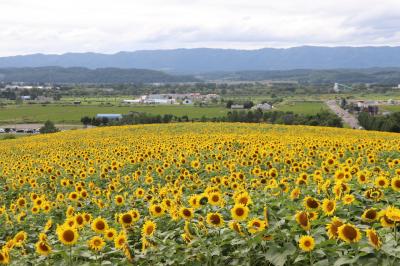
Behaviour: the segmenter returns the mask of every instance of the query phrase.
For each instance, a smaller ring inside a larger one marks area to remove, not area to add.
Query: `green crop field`
[[[130,111],[143,112],[160,115],[169,114],[180,116],[186,115],[190,118],[199,118],[203,116],[210,117],[218,117],[226,115],[227,109],[220,107],[206,107],[184,106],[167,105],[163,106],[102,106],[84,105],[80,106],[44,105],[24,105],[18,106],[14,105],[10,105],[5,107],[0,108],[0,123],[28,123],[43,122],[47,120],[50,120],[57,123],[63,122],[70,123],[79,123],[81,118],[84,116],[94,116],[99,113],[109,113],[128,114]]]
[[[396,112],[400,112],[400,105],[381,105],[380,108],[385,111]]]
[[[288,111],[300,114],[311,115],[315,114],[321,111],[322,110],[328,110],[328,107],[322,102],[285,102],[287,103],[277,105],[275,110],[282,111]]]

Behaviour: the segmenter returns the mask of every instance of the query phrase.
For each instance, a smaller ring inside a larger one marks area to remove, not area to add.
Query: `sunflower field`
[[[181,123],[175,124],[110,127],[73,131],[0,141],[0,264],[21,265],[276,265],[400,265],[400,135],[396,134],[316,127],[217,123]]]

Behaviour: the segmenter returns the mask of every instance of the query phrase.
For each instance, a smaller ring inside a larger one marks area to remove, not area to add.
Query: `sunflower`
[[[300,188],[297,187],[293,189],[290,194],[290,199],[293,200],[298,199],[300,195],[301,191]]]
[[[26,232],[22,231],[19,232],[14,236],[15,246],[20,247],[25,243],[28,235]]]
[[[118,221],[122,226],[126,228],[131,226],[134,222],[134,218],[132,214],[133,213],[127,212],[126,213],[120,214],[118,220]]]
[[[354,195],[350,194],[346,194],[342,197],[342,201],[344,205],[349,205],[353,203],[355,199]]]
[[[330,220],[332,221],[326,226],[327,234],[330,240],[331,239],[336,239],[338,236],[338,228],[343,225],[343,223],[338,217],[334,217]]]
[[[135,192],[135,196],[138,198],[140,198],[144,197],[145,193],[145,192],[142,188],[138,188]]]
[[[121,231],[114,239],[115,248],[119,249],[123,249],[126,246],[127,242],[127,236],[125,232],[123,231]]]
[[[191,197],[190,195],[189,202],[190,206],[195,209],[199,208],[201,206],[200,201],[200,196],[196,195],[192,195]]]
[[[342,240],[348,243],[355,243],[359,242],[361,238],[361,234],[359,229],[355,226],[351,224],[344,224],[338,228],[338,237]]]
[[[74,228],[67,227],[63,226],[59,226],[57,229],[57,234],[60,241],[61,242],[65,245],[75,245],[79,237],[79,235],[76,229]]]
[[[242,231],[241,227],[239,223],[235,221],[231,221],[230,223],[229,221],[229,228],[234,231],[235,231],[240,235],[244,235]]]
[[[3,265],[9,264],[10,260],[9,254],[9,250],[6,248],[4,248],[0,250],[0,264],[5,264]]]
[[[388,179],[384,176],[380,176],[376,178],[374,183],[376,187],[385,188],[387,188],[388,187],[390,183]]]
[[[149,220],[145,222],[142,228],[142,235],[143,237],[148,236],[153,236],[154,233],[156,229],[157,225],[153,221]]]
[[[217,213],[211,213],[207,214],[206,220],[208,224],[213,226],[220,227],[224,225],[224,220],[221,214],[216,212]]]
[[[371,209],[366,209],[363,213],[361,217],[364,222],[369,222],[369,223],[373,222],[378,219],[378,213],[376,209],[374,208],[369,208]]]
[[[186,220],[191,220],[194,216],[194,210],[191,208],[182,207],[181,209],[180,207],[179,213],[182,218]]]
[[[69,205],[66,212],[66,216],[68,217],[72,217],[73,216],[75,211],[74,207],[70,206]]]
[[[80,214],[75,215],[75,222],[78,228],[82,228],[85,224],[86,222],[82,214],[78,213]]]
[[[97,233],[103,233],[108,229],[108,225],[107,221],[104,218],[100,217],[96,217],[98,218],[94,219],[91,225],[92,230],[96,232]]]
[[[74,228],[78,227],[77,226],[77,225],[76,221],[74,217],[70,217],[66,219],[63,225],[64,226]]]
[[[318,212],[307,212],[308,217],[309,221],[313,221],[317,219],[318,219]]]
[[[369,182],[369,179],[367,175],[365,175],[367,174],[363,172],[359,172],[357,175],[357,181],[361,184],[365,184]]]
[[[92,219],[92,215],[88,213],[83,213],[83,217],[84,217],[86,223],[90,223]]]
[[[391,182],[391,186],[394,191],[399,192],[400,192],[400,177],[396,177],[392,178]]]
[[[39,241],[47,242],[48,240],[47,235],[44,233],[40,233],[39,236]]]
[[[105,245],[105,242],[103,238],[98,236],[93,236],[88,242],[88,247],[93,250],[95,251],[99,251],[103,249]]]
[[[243,221],[247,219],[249,212],[249,208],[246,206],[242,204],[235,204],[233,208],[231,210],[231,215],[234,220],[239,221]]]
[[[371,246],[378,250],[382,246],[382,242],[380,237],[374,229],[367,229],[366,232],[367,237],[369,242]]]
[[[388,218],[385,213],[387,211],[383,211],[383,214],[380,214],[380,222],[382,226],[383,227],[390,228],[395,227],[395,222]]]
[[[396,223],[400,222],[400,209],[397,208],[393,206],[390,206],[386,208],[385,215],[388,219]]]
[[[124,197],[120,195],[116,195],[114,198],[115,204],[119,206],[123,205],[125,202]]]
[[[322,209],[326,216],[332,216],[336,208],[336,201],[334,200],[328,199],[324,199],[322,203]]]
[[[192,236],[187,234],[188,233],[185,233],[181,234],[182,239],[187,243],[190,243],[191,242],[193,238]]]
[[[305,236],[301,236],[299,240],[299,244],[298,244],[300,248],[304,251],[309,252],[313,250],[315,246],[315,241],[313,237],[312,236],[304,235]]]
[[[13,239],[9,239],[11,240],[8,240],[4,246],[2,247],[4,248],[8,248],[6,249],[11,250],[13,249],[15,245],[15,240]]]
[[[115,240],[113,239],[116,237],[117,233],[115,229],[114,228],[110,228],[106,230],[104,234],[105,239],[109,241]]]
[[[68,200],[75,201],[79,200],[79,194],[76,192],[71,192],[68,197],[70,199]]]
[[[266,225],[265,221],[263,221],[257,218],[253,218],[255,219],[250,220],[247,225],[248,229],[248,230],[251,234],[255,234],[255,233],[263,231],[265,229]]]
[[[297,212],[295,216],[296,221],[303,229],[307,231],[310,230],[310,225],[311,227],[309,220],[307,212],[303,211],[299,211],[301,212]]]
[[[36,252],[39,254],[44,256],[48,256],[50,254],[52,250],[48,243],[45,241],[40,240],[35,244]]]
[[[157,217],[158,217],[162,216],[165,212],[165,210],[162,205],[158,204],[151,204],[149,208],[149,210],[152,216]]]
[[[309,210],[314,210],[318,209],[320,204],[318,200],[310,196],[308,196],[304,198],[303,202],[305,207]]]
[[[26,199],[22,197],[21,197],[17,199],[17,205],[22,208],[26,206]]]
[[[384,194],[383,191],[378,188],[372,188],[365,191],[364,195],[366,198],[371,199],[375,201],[379,201],[383,198]]]
[[[234,199],[235,203],[240,204],[247,206],[251,204],[252,204],[252,200],[248,192],[246,191],[242,191],[236,194],[235,193]]]
[[[223,203],[223,199],[221,193],[217,192],[213,192],[215,193],[210,193],[209,198],[208,196],[208,201],[211,205],[216,206],[221,206]]]

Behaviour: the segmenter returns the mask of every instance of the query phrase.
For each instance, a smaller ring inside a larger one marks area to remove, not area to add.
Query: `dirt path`
[[[358,129],[360,128],[360,126],[356,117],[340,107],[335,100],[328,100],[327,102],[326,100],[326,105],[337,115],[342,119],[344,123],[348,124],[351,128]]]

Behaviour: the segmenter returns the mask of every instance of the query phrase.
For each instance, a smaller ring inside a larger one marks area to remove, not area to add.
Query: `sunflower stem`
[[[73,266],[72,265],[72,246],[69,246],[69,265]]]
[[[311,266],[313,265],[312,254],[311,250],[309,253],[309,261]]]

